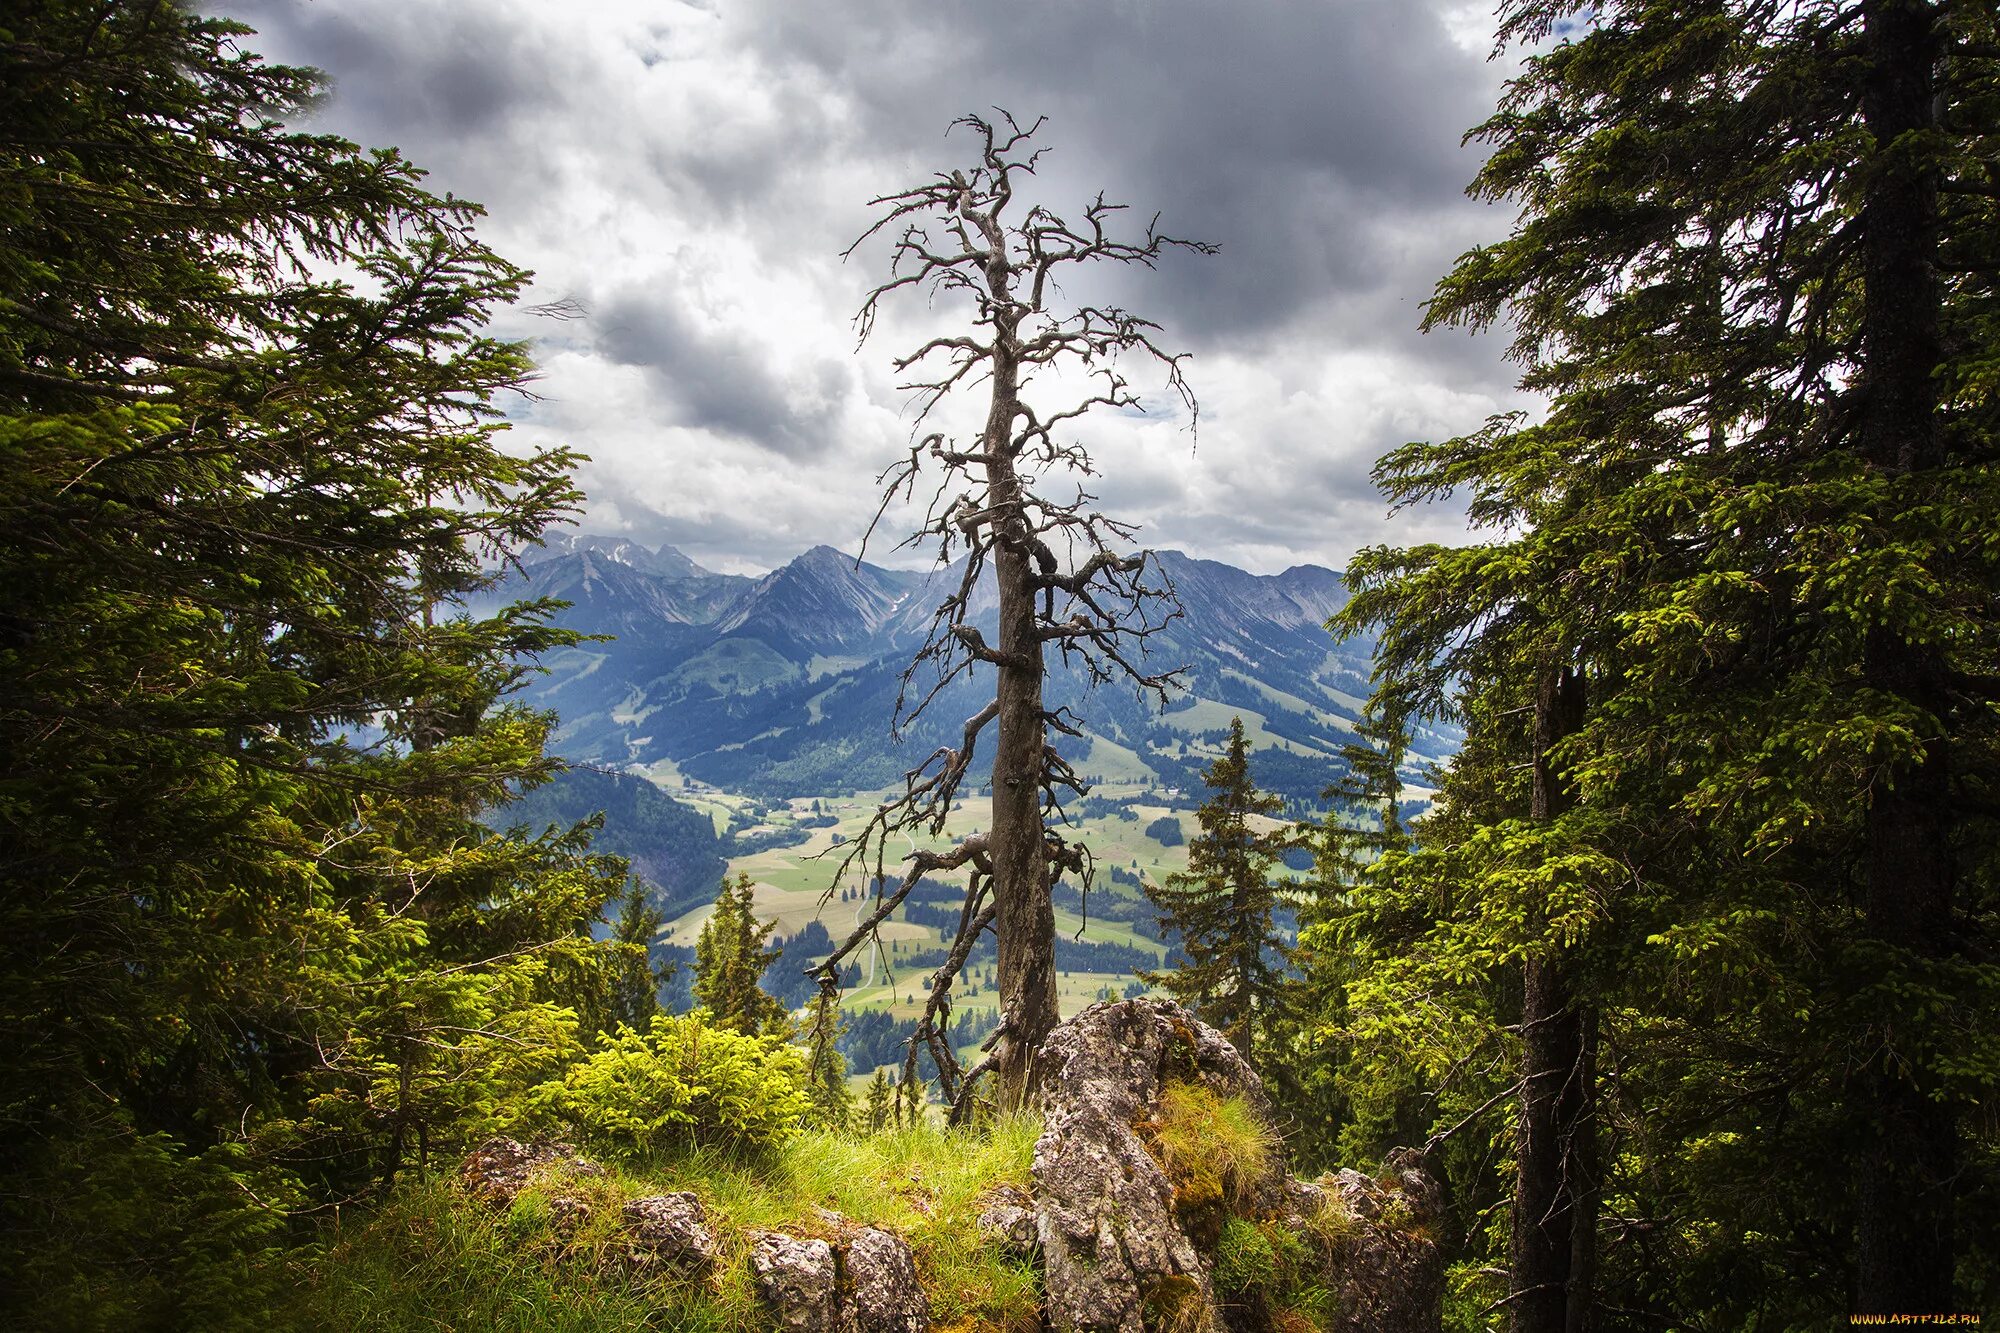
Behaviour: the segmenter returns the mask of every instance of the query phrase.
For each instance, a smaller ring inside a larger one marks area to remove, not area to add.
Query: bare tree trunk
[[[1595,1261],[1594,1024],[1574,997],[1571,961],[1558,949],[1548,947],[1532,951],[1523,966],[1523,1079],[1517,1135],[1517,1176],[1512,1216],[1510,1308],[1513,1333],[1583,1333],[1590,1328]],[[1549,767],[1549,749],[1582,726],[1585,697],[1581,673],[1569,668],[1548,671],[1536,690],[1532,819],[1551,821],[1571,805],[1572,795]]]
[[[993,393],[985,440],[989,508],[995,515],[994,564],[998,595],[997,732],[992,781],[990,846],[998,955],[997,978],[1002,1025],[994,1056],[997,1106],[1004,1112],[1025,1105],[1034,1089],[1033,1055],[1059,1019],[1055,984],[1053,906],[1042,807],[1045,774],[1044,657],[1035,604],[1038,585],[1031,550],[1032,535],[1012,457],[1013,425],[1018,412],[1017,365],[1008,348],[1014,330],[1003,326],[993,361]]]

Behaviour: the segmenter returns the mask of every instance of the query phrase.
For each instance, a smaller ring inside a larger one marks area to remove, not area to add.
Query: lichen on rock
[[[833,1238],[801,1238],[778,1232],[762,1233],[753,1242],[749,1260],[753,1281],[777,1328],[788,1333],[926,1333],[930,1326],[929,1302],[921,1286],[911,1248],[901,1237],[878,1228],[857,1225],[821,1209],[820,1220],[833,1231]]]
[[[757,1236],[750,1249],[749,1264],[758,1293],[774,1319],[776,1328],[787,1333],[839,1333],[838,1271],[833,1248],[826,1240],[770,1232]]]
[[[623,1207],[622,1216],[628,1238],[626,1250],[627,1262],[640,1273],[663,1270],[685,1276],[704,1274],[715,1264],[720,1248],[699,1199],[693,1193],[679,1192],[629,1200]]]
[[[535,1176],[561,1170],[578,1177],[600,1177],[606,1174],[602,1167],[579,1154],[573,1144],[543,1140],[526,1144],[508,1137],[493,1137],[482,1142],[469,1153],[460,1170],[460,1183],[470,1194],[498,1207],[510,1207]]]
[[[844,1333],[925,1333],[930,1324],[929,1308],[909,1245],[897,1235],[875,1228],[865,1228],[847,1244],[842,1254],[841,1326]]]

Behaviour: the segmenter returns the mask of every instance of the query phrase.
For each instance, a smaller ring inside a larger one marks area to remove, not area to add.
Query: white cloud
[[[576,298],[590,314],[560,327],[512,311],[502,328],[540,340],[543,399],[518,414],[523,443],[567,442],[593,457],[581,472],[595,526],[674,543],[716,568],[768,567],[821,540],[852,550],[873,511],[873,476],[903,449],[911,422],[889,359],[950,313],[907,303],[857,355],[850,318],[880,264],[879,250],[843,265],[838,254],[868,222],[867,200],[962,160],[966,141],[943,136],[953,116],[997,104],[1052,117],[1040,188],[1071,209],[1099,187],[1175,232],[1221,243],[1214,259],[1175,258],[1155,274],[1117,273],[1108,291],[1165,325],[1164,342],[1187,349],[1204,412],[1198,450],[1170,416],[1098,418],[1084,432],[1101,456],[1105,507],[1145,523],[1147,541],[1268,571],[1307,561],[1340,566],[1359,545],[1452,537],[1451,513],[1385,516],[1367,476],[1376,455],[1411,438],[1460,434],[1514,400],[1497,338],[1417,335],[1423,299],[1456,254],[1508,221],[1460,194],[1478,161],[1458,140],[1489,108],[1503,70],[1486,62],[1485,18],[1457,0],[1257,0],[1253,3],[889,0],[869,8],[738,0],[725,5],[545,0],[226,0],[222,7],[263,30],[250,44],[272,58],[321,66],[335,81],[319,123],[368,144],[398,144],[444,188],[488,205],[487,239],[538,275],[531,301]]]

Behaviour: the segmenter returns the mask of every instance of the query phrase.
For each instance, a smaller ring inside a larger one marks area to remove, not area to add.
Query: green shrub
[[[774,1146],[796,1132],[807,1109],[805,1053],[775,1037],[745,1035],[710,1025],[696,1015],[658,1018],[644,1035],[624,1029],[607,1047],[571,1069],[561,1082],[542,1085],[536,1098],[586,1140],[629,1153],[658,1154],[703,1147],[760,1148]]]
[[[1224,1223],[1216,1249],[1213,1279],[1218,1291],[1231,1295],[1273,1287],[1278,1274],[1278,1256],[1270,1238],[1256,1224],[1233,1216]]]
[[[296,1183],[230,1144],[192,1155],[164,1133],[144,1136],[106,1126],[93,1126],[27,1155],[26,1168],[9,1177],[6,1198],[0,1200],[0,1305],[9,1311],[6,1327],[82,1333],[116,1333],[137,1328],[165,1333],[251,1333],[264,1327],[258,1314],[282,1289],[288,1210],[302,1202]]]

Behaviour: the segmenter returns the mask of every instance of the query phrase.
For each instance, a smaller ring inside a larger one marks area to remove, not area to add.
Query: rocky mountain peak
[[[547,537],[542,545],[546,554],[529,556],[526,562],[531,563],[564,555],[589,553],[656,577],[677,581],[720,577],[701,566],[671,545],[650,548],[630,537],[587,533],[564,532]]]
[[[753,626],[762,635],[780,637],[819,653],[842,653],[867,645],[907,599],[918,578],[869,564],[827,545],[813,547],[759,581],[740,602],[718,621],[718,629],[725,634]]]

